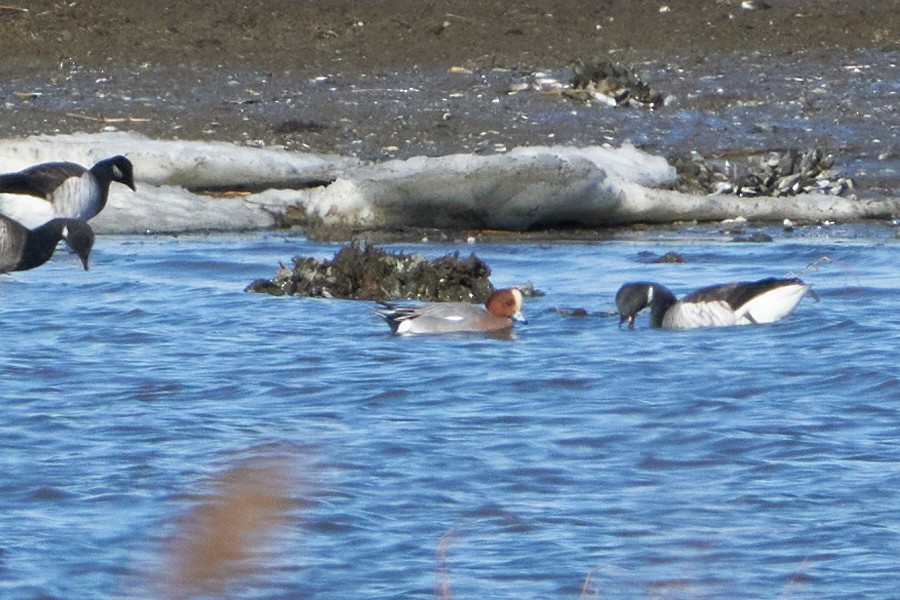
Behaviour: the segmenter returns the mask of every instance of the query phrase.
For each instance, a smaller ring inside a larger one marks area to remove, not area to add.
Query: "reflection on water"
[[[0,508],[2,594],[12,598],[131,598],[564,597],[890,597],[900,583],[895,572],[900,380],[895,349],[899,326],[893,231],[843,228],[837,238],[778,234],[772,244],[725,244],[709,234],[593,243],[403,245],[401,249],[439,256],[455,250],[474,251],[491,265],[496,286],[531,280],[547,296],[525,299],[528,320],[512,338],[392,336],[368,303],[243,294],[244,286],[296,254],[330,257],[337,247],[279,233],[242,236],[100,237],[88,273],[63,251],[43,268],[0,280],[4,428]],[[612,296],[624,280],[658,280],[680,294],[704,284],[799,272],[825,255],[830,258],[803,274],[820,299],[805,299],[790,319],[772,326],[683,332],[618,329]],[[645,264],[642,252],[683,254],[685,264]],[[585,308],[586,317],[554,309]]]

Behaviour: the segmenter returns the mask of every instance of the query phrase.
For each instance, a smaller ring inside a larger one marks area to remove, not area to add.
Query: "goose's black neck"
[[[664,317],[669,308],[677,302],[675,295],[667,288],[659,284],[653,284],[649,285],[648,296],[648,304],[651,310],[650,319],[650,323],[651,327],[662,327]]]
[[[14,270],[28,270],[42,265],[50,259],[63,235],[63,230],[66,225],[66,219],[54,219],[33,230],[29,231],[27,235],[22,255]]]

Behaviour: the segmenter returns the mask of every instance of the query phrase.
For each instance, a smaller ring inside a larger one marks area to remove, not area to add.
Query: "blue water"
[[[0,445],[0,598],[124,598],[658,598],[881,599],[898,597],[900,541],[900,293],[894,234],[849,235],[811,235],[756,245],[726,243],[712,234],[591,243],[413,244],[390,246],[435,257],[451,251],[475,252],[491,265],[496,286],[531,281],[547,295],[526,300],[527,323],[509,341],[472,336],[434,338],[392,337],[369,303],[244,294],[243,287],[298,254],[330,257],[339,247],[288,234],[157,237],[99,237],[89,273],[63,251],[41,269],[0,278],[3,433]],[[798,272],[823,257],[829,258],[803,275],[820,299],[806,298],[789,320],[769,326],[683,332],[617,329],[613,293],[627,279],[653,279],[680,293],[704,284]],[[195,534],[201,508],[215,503],[235,469],[258,469],[280,497],[263,535],[206,581],[166,581],[188,558],[171,549]],[[682,252],[687,264],[643,264],[644,252]],[[587,308],[588,317],[562,316],[553,308]]]

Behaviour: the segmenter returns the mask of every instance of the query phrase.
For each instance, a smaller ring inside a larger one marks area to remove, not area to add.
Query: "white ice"
[[[845,221],[900,214],[900,199],[864,200],[817,194],[780,198],[743,198],[727,195],[687,195],[670,190],[676,172],[664,159],[630,147],[522,147],[497,156],[459,155],[368,163],[344,156],[307,154],[219,142],[153,140],[136,134],[113,132],[0,140],[0,172],[12,172],[41,162],[66,160],[89,166],[100,159],[123,153],[134,163],[137,193],[113,183],[107,208],[91,222],[97,233],[169,232],[243,230],[272,227],[289,207],[329,224],[376,228],[404,226],[522,230],[567,225],[598,227],[640,223],[658,224],[692,220],[715,221],[739,217],[780,222],[784,219]],[[253,189],[251,194],[225,197],[199,193],[206,189]],[[309,188],[312,182],[332,182]]]

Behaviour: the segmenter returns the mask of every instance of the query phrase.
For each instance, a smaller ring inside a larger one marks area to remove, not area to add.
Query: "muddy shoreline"
[[[738,156],[787,147],[820,148],[871,179],[862,183],[866,193],[892,195],[898,177],[883,162],[897,160],[896,132],[870,148],[871,131],[896,129],[897,111],[859,105],[854,96],[856,83],[896,64],[866,64],[861,76],[848,71],[874,54],[896,48],[900,19],[900,0],[749,2],[735,0],[500,2],[459,1],[436,3],[407,0],[297,2],[292,0],[152,2],[135,11],[132,4],[85,0],[74,3],[37,0],[0,8],[0,138],[75,132],[132,131],[155,138],[221,141],[315,153],[335,153],[373,161],[461,153],[498,154],[515,147],[550,143],[577,146],[630,143],[665,157],[697,151],[706,156]],[[708,135],[709,123],[679,124],[675,135],[660,135],[674,111],[586,107],[548,92],[508,93],[543,72],[566,84],[574,61],[600,59],[625,64],[671,97],[681,112],[726,118],[735,105],[757,111],[721,135]],[[819,126],[836,122],[870,127],[854,139],[843,139]],[[812,83],[822,72],[841,79],[840,87],[817,95]],[[806,119],[805,127],[790,127],[791,119]]]
[[[334,1],[257,0],[237,3],[227,0],[145,2],[138,12],[133,4],[86,0],[64,3],[53,0],[31,0],[26,3],[7,2],[0,10],[0,47],[7,76],[28,71],[63,72],[67,66],[94,69],[184,65],[200,69],[249,67],[260,72],[292,72],[300,79],[326,74],[370,74],[417,69],[445,69],[455,65],[474,69],[549,69],[578,57],[614,56],[623,63],[702,61],[713,55],[761,52],[777,60],[808,52],[815,58],[859,48],[889,46],[897,43],[898,0],[789,0],[774,3],[763,0],[625,0],[513,2],[466,0],[439,3],[416,0]]]

